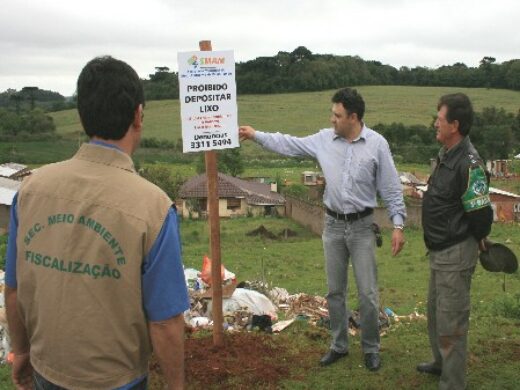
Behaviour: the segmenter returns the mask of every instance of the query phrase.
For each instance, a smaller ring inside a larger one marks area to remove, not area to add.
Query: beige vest
[[[19,308],[31,343],[31,361],[36,371],[53,383],[69,389],[112,389],[130,382],[146,373],[151,349],[148,327],[142,305],[141,282],[141,265],[159,233],[172,202],[162,190],[137,175],[129,156],[117,150],[86,143],[71,160],[42,167],[24,182],[19,192],[18,204],[17,275]]]

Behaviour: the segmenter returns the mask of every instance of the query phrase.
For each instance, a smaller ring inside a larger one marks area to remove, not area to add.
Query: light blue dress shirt
[[[375,208],[377,204],[377,193],[382,198],[387,208],[389,217],[395,225],[402,225],[406,217],[406,213],[401,184],[393,160],[388,143],[380,134],[363,125],[362,130],[357,138],[351,142],[342,137],[335,134],[334,129],[323,129],[316,133],[306,137],[297,137],[285,134],[256,131],[255,141],[268,150],[288,156],[311,157],[319,162],[326,181],[326,186],[323,200],[326,207],[338,213],[345,214],[353,213],[362,211],[366,208]]]

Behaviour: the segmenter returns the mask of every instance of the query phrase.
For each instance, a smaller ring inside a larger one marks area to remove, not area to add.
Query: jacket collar
[[[116,148],[112,148],[93,143],[84,143],[72,159],[76,159],[88,161],[99,164],[107,165],[134,173],[136,173],[133,162],[130,156]]]
[[[469,136],[465,136],[461,141],[450,149],[446,150],[444,146],[440,149],[438,158],[440,162],[448,167],[448,168],[453,169],[460,156],[463,155],[468,148],[470,144]]]

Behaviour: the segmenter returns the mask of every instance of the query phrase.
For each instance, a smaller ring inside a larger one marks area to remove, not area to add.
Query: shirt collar
[[[367,141],[366,140],[368,131],[366,126],[363,121],[362,124],[363,125],[360,133],[357,138],[352,141],[352,143],[355,143],[361,140]],[[338,135],[333,131],[334,137],[333,135],[333,140],[336,140],[340,138],[344,138]],[[344,140],[347,142],[348,142],[346,139]]]
[[[124,151],[119,147],[118,146],[104,141],[98,140],[90,140],[89,143],[106,147],[116,149],[122,152]]]

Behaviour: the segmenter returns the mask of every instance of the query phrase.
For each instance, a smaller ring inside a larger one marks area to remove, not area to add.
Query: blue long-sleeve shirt
[[[394,224],[403,224],[406,217],[406,211],[400,182],[387,141],[378,133],[363,125],[362,130],[357,138],[351,142],[335,134],[332,128],[322,130],[312,135],[305,137],[297,137],[285,134],[256,131],[254,140],[270,151],[289,156],[311,157],[319,162],[326,180],[326,186],[323,200],[326,207],[336,212],[344,214],[359,212],[367,208],[373,208],[377,206],[377,192],[383,200],[390,218]]]

